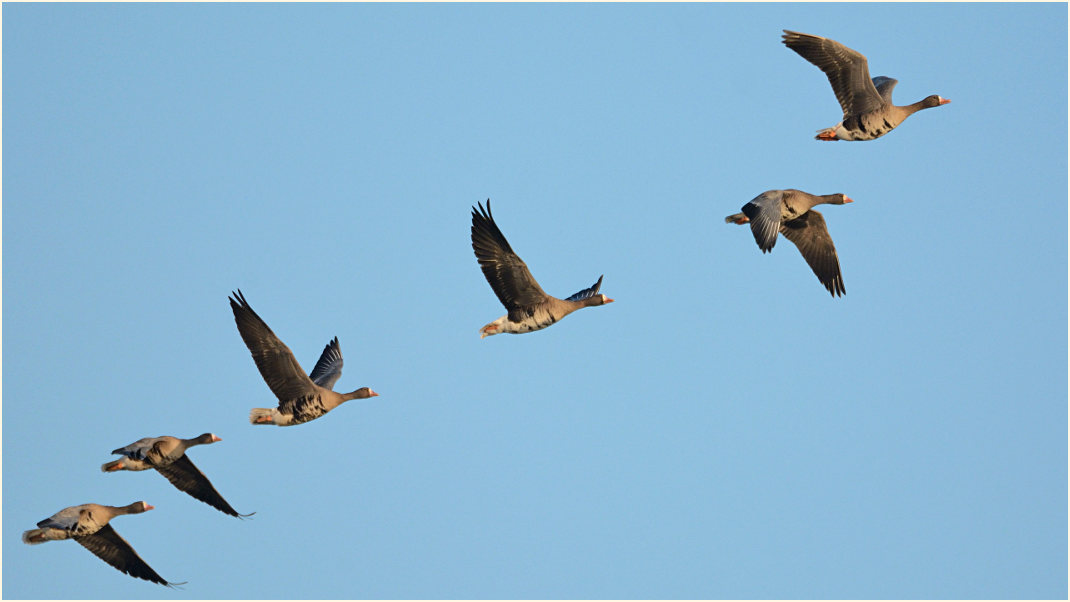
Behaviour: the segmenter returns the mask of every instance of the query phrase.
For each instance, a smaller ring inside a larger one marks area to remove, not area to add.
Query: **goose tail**
[[[26,531],[22,534],[22,540],[24,543],[34,545],[43,543],[50,540],[46,535],[46,529],[39,528]]]
[[[257,425],[260,424],[275,424],[274,418],[276,413],[276,409],[262,408],[253,408],[250,412],[249,419],[251,424]]]

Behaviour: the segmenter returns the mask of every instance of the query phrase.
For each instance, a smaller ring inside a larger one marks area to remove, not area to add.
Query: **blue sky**
[[[3,9],[3,400],[3,596],[10,598],[1064,598],[1067,594],[1067,7],[1063,4],[402,5],[5,4]],[[237,287],[309,370],[325,344],[338,335],[346,360],[339,391],[370,385],[381,397],[349,403],[323,419],[292,428],[251,427],[247,411],[274,402],[236,331],[226,296]],[[896,77],[899,105],[939,93],[953,103],[917,115],[874,143],[821,143],[812,135],[840,120],[839,108],[822,73],[779,43],[782,28],[828,36],[867,54],[873,74]],[[606,274],[602,290],[618,302],[580,312],[540,333],[479,339],[478,328],[504,313],[478,268],[469,243],[470,206],[490,196],[500,228],[548,292],[565,297]],[[847,296],[833,300],[786,240],[764,256],[747,230],[722,221],[763,190],[789,187],[850,195],[856,202],[823,210],[840,257]],[[177,592],[121,575],[70,541],[26,547],[18,533],[64,507],[89,501],[119,505],[144,499],[157,509],[113,524],[161,576],[190,584]],[[195,436],[208,430],[224,440],[189,454],[235,509],[257,515],[243,523],[191,499],[153,473],[101,474],[110,450],[149,435]]]

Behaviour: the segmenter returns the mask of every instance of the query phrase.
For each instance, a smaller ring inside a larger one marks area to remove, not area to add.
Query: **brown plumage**
[[[185,453],[189,447],[217,442],[222,440],[213,434],[205,433],[195,438],[185,439],[167,436],[144,438],[122,448],[115,449],[110,453],[124,455],[121,459],[106,463],[102,467],[103,472],[112,472],[122,470],[136,471],[155,469],[180,490],[205,503],[229,515],[241,518],[247,517],[256,513],[240,514],[234,510],[218,492],[207,478],[191,461]]]
[[[833,40],[819,36],[784,30],[783,43],[825,73],[843,111],[843,120],[835,126],[820,130],[817,139],[829,141],[840,140],[857,141],[873,140],[889,132],[917,111],[942,105],[951,102],[937,95],[932,95],[911,105],[899,106],[892,104],[891,93],[898,80],[883,76],[870,79],[867,60],[864,55]]]
[[[546,328],[573,312],[584,307],[603,305],[615,301],[603,294],[598,294],[602,280],[602,275],[595,284],[564,299],[559,299],[544,292],[525,264],[513,250],[493,219],[488,198],[486,209],[481,205],[472,208],[471,238],[473,249],[488,283],[509,313],[480,328],[481,338],[502,333],[520,334]]]
[[[69,507],[37,523],[38,528],[23,532],[22,540],[28,544],[36,544],[67,539],[72,539],[115,568],[128,575],[170,587],[183,584],[168,582],[156,573],[108,523],[116,516],[142,513],[155,508],[142,501],[120,507],[94,504],[85,504]]]
[[[255,424],[274,424],[280,426],[288,426],[300,424],[319,418],[346,401],[354,399],[364,399],[379,395],[366,386],[349,393],[339,394],[329,388],[340,376],[342,362],[340,349],[336,337],[325,349],[313,373],[317,382],[304,372],[292,352],[272,331],[249,305],[240,290],[229,299],[239,333],[251,353],[259,371],[267,384],[280,402],[277,408],[254,408],[250,413],[250,423]]]
[[[795,189],[766,191],[742,207],[742,212],[725,217],[727,223],[743,224],[750,223],[752,232],[759,247],[764,253],[772,250],[779,232],[795,244],[819,280],[834,297],[846,293],[835,248],[822,215],[811,208],[819,204],[843,204],[853,202],[844,194],[814,195]]]

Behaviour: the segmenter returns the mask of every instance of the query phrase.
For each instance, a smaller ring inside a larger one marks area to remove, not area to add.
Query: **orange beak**
[[[844,204],[854,202],[853,199],[850,198],[845,196]]]
[[[221,438],[218,437],[213,434],[212,437],[212,442],[217,442],[221,441]]]
[[[145,506],[146,511],[155,509],[155,507],[146,503]]]
[[[939,104],[942,105],[950,103],[951,101],[948,99],[941,98]]]
[[[369,396],[370,397],[380,396],[379,395],[379,394],[373,391],[370,391]]]
[[[610,303],[614,302],[614,299],[606,297],[604,303]]]

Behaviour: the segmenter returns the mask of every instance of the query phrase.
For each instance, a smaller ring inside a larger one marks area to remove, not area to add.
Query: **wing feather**
[[[885,103],[869,76],[868,63],[865,56],[836,41],[819,36],[784,30],[783,43],[802,57],[822,70],[826,75],[841,107],[845,117],[869,112],[881,108]]]
[[[845,294],[845,289],[834,244],[828,232],[823,216],[814,209],[793,220],[784,222],[781,227],[781,231],[787,239],[794,243],[819,280],[833,297]]]
[[[192,462],[185,454],[172,463],[155,467],[161,474],[178,489],[228,515],[238,517],[248,516],[237,513],[216,490],[208,479]]]
[[[282,342],[248,304],[239,289],[229,300],[239,332],[252,355],[257,367],[268,386],[280,401],[285,401],[315,392],[316,388],[312,381],[300,366],[291,350]]]
[[[600,275],[599,280],[590,287],[577,292],[564,300],[568,301],[581,301],[589,298],[597,294],[600,288],[604,275]]]
[[[488,282],[502,304],[508,310],[511,320],[514,316],[525,315],[536,305],[545,300],[548,296],[533,277],[525,263],[517,256],[494,221],[490,209],[490,202],[488,198],[486,209],[480,204],[472,209],[471,237],[473,249]]]
[[[887,104],[892,104],[892,91],[898,82],[896,79],[885,76],[879,76],[872,79],[875,88],[880,95]]]
[[[83,510],[86,510],[86,505],[79,505],[65,508],[48,518],[42,520],[37,523],[38,528],[51,528],[69,531],[73,530],[77,526]]]
[[[766,191],[742,207],[742,212],[749,218],[752,233],[760,249],[764,252],[770,252],[775,244],[781,221],[783,192],[779,190]]]
[[[339,379],[342,373],[343,361],[342,355],[337,337],[335,337],[324,349],[318,361],[309,376],[312,381],[316,384],[327,389],[332,389],[335,384]]]
[[[131,576],[164,585],[171,586],[176,585],[165,580],[148,565],[134,550],[127,541],[120,536],[110,525],[106,525],[93,534],[72,538],[105,562],[122,572]]]

